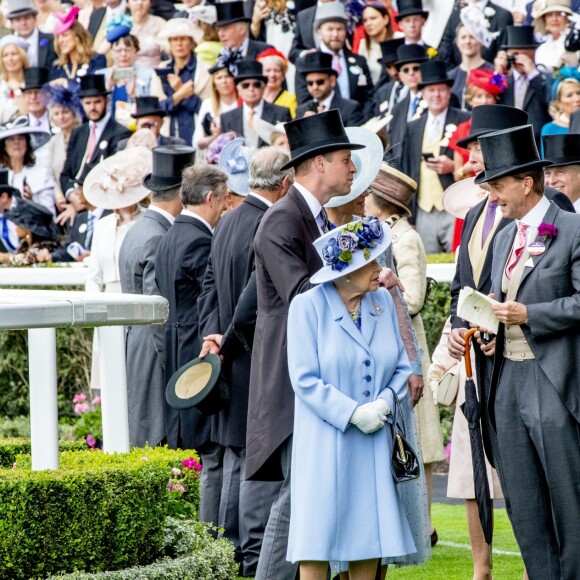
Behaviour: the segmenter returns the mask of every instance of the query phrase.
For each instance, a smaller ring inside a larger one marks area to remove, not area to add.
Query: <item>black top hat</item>
[[[447,70],[444,62],[436,60],[428,60],[420,64],[421,72],[421,81],[418,85],[419,90],[422,90],[424,87],[436,84],[445,84],[450,87],[454,84],[454,80],[447,77]]]
[[[180,186],[182,181],[182,171],[188,166],[193,165],[194,161],[195,150],[192,147],[184,145],[169,145],[167,146],[160,146],[153,149],[152,166],[152,172],[143,178],[143,185],[148,189],[152,191],[165,191]]]
[[[43,67],[30,67],[24,70],[25,80],[25,85],[23,91],[37,89],[41,89],[45,84],[49,82],[49,72],[47,68]]]
[[[403,44],[397,48],[397,55],[395,61],[395,65],[398,71],[404,65],[410,63],[422,63],[428,60],[426,49],[424,46],[416,44]]]
[[[533,125],[529,124],[486,134],[480,137],[479,141],[482,151],[485,169],[475,179],[476,184],[484,183],[494,179],[518,174],[527,171],[538,170],[552,164],[548,161],[541,161],[534,137]]]
[[[15,196],[20,197],[20,191],[9,184],[9,170],[4,168],[0,168],[0,194],[5,193],[9,194],[11,196]]]
[[[507,35],[507,39],[505,44],[501,46],[501,50],[512,49],[534,49],[539,46],[534,37],[534,28],[531,26],[507,26],[506,29]]]
[[[105,96],[109,94],[106,88],[105,76],[101,74],[88,74],[80,78],[80,87],[79,98],[99,96]]]
[[[332,60],[333,58],[331,54],[324,53],[319,51],[306,54],[299,66],[299,73],[305,76],[310,73],[323,73],[332,74],[337,76],[338,74],[332,67]]]
[[[404,38],[395,38],[380,42],[380,46],[382,55],[380,59],[377,59],[377,61],[383,64],[391,64],[398,60],[397,50],[400,46],[404,45]]]
[[[217,11],[217,20],[214,25],[219,28],[235,22],[250,22],[251,18],[247,17],[244,11],[244,1],[234,1],[232,2],[224,2],[215,4]]]
[[[556,135],[549,135],[543,136],[544,159],[549,160],[552,167],[570,165],[580,165],[580,134],[558,134]]]
[[[150,96],[136,97],[136,110],[131,116],[136,119],[141,117],[152,116],[164,117],[166,115],[165,111],[161,108],[158,97]]]
[[[244,59],[236,62],[237,74],[235,77],[235,85],[244,80],[253,79],[260,80],[266,84],[268,78],[263,75],[263,68],[261,63],[254,60]]]
[[[336,108],[331,110],[289,122],[284,125],[291,152],[291,161],[284,166],[282,171],[295,166],[312,157],[333,151],[346,149],[351,150],[361,149],[365,146],[351,143],[345,131],[340,113]]]
[[[481,105],[474,108],[472,112],[471,126],[469,135],[457,141],[459,147],[466,148],[469,143],[477,140],[480,136],[497,131],[528,124],[528,114],[524,111],[520,109],[503,105]]]
[[[428,18],[429,13],[423,9],[422,0],[398,0],[397,6],[399,11],[397,15],[395,16],[395,20],[398,22],[403,18],[407,16],[416,15],[422,15],[425,19]]]
[[[57,240],[58,234],[54,221],[52,212],[42,205],[36,203],[25,199],[19,199],[18,204],[13,208],[4,212],[4,216],[9,220],[38,237],[48,240]]]

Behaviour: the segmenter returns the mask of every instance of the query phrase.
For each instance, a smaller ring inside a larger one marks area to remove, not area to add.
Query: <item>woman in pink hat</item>
[[[56,15],[58,22],[54,30],[57,59],[50,70],[50,80],[65,84],[67,80],[73,80],[80,81],[80,78],[88,74],[94,74],[98,70],[106,67],[106,61],[104,55],[96,54],[93,45],[93,40],[90,34],[77,20],[79,8],[74,5],[64,16]]]

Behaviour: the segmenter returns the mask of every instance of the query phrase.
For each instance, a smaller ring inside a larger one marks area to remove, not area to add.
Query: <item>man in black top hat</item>
[[[380,43],[381,51],[382,55],[379,61],[384,67],[384,71],[385,75],[389,80],[381,85],[380,81],[375,88],[374,98],[375,104],[374,116],[392,112],[395,105],[403,99],[409,91],[399,78],[398,71],[395,65],[397,58],[397,49],[404,44],[404,39],[398,38],[384,41]]]
[[[120,140],[130,137],[131,132],[116,121],[107,110],[108,100],[108,92],[105,86],[105,75],[86,75],[81,78],[79,94],[84,111],[89,120],[73,130],[68,144],[66,161],[61,176],[61,189],[66,194],[73,190],[75,181],[82,173],[85,167],[90,170],[103,159],[109,157],[117,151],[117,146]]]
[[[251,38],[249,29],[251,18],[247,17],[244,11],[244,1],[234,1],[232,2],[221,2],[216,4],[217,14],[217,20],[214,25],[218,31],[218,36],[220,41],[226,49],[235,50],[239,50],[242,58],[246,59],[253,60],[262,52],[268,48],[273,48],[268,44]]]
[[[181,175],[183,168],[192,164],[194,159],[194,149],[187,146],[163,146],[153,149],[153,172],[147,179],[148,187],[152,192],[151,203],[139,221],[128,232],[121,246],[119,256],[119,268],[121,288],[124,293],[144,295],[161,295],[156,280],[155,255],[160,241],[182,210],[180,195]],[[129,413],[129,433],[131,445],[141,447],[148,443],[153,447],[166,441],[165,415],[168,415],[168,432],[177,429],[179,412],[168,408],[165,399],[165,329],[161,326],[129,326],[126,330],[126,354]],[[169,167],[174,175],[174,184],[155,185],[159,166]]]
[[[490,291],[499,303],[492,307],[499,324],[496,338],[482,349],[495,358],[491,382],[482,394],[484,440],[492,445],[486,449],[498,469],[507,509],[529,578],[576,578],[580,569],[577,523],[580,519],[580,496],[578,492],[579,454],[580,392],[575,378],[580,375],[580,335],[578,323],[580,316],[580,216],[561,210],[543,195],[544,181],[543,168],[551,162],[540,160],[531,125],[486,134],[479,139],[486,169],[474,181],[489,184],[491,201],[498,202],[504,218],[513,218],[513,222],[499,233],[494,244]]]
[[[449,139],[459,124],[469,119],[469,114],[450,106],[452,80],[447,77],[444,63],[434,59],[420,64],[422,82],[418,85],[427,104],[427,114],[421,116],[407,125],[402,145],[402,158],[399,164],[403,172],[417,182],[417,195],[412,201],[411,206],[417,229],[423,241],[427,253],[450,252],[455,218],[443,210],[442,197],[446,188],[454,182],[453,173],[454,167],[452,150],[448,147]]]
[[[25,84],[22,90],[27,105],[29,122],[30,126],[35,127],[47,133],[51,133],[51,125],[48,112],[45,101],[42,97],[42,88],[49,80],[49,74],[48,69],[39,67],[30,67],[25,70]]]
[[[399,11],[395,18],[396,21],[404,35],[405,44],[419,44],[427,49],[436,50],[426,44],[422,39],[422,34],[423,28],[429,15],[428,11],[424,10],[421,0],[399,0],[397,6]],[[436,55],[430,55],[431,58]]]
[[[37,26],[36,18],[38,11],[34,4],[33,0],[10,0],[6,16],[10,23],[10,27],[15,35],[26,41],[28,45],[26,51],[28,58],[30,67],[40,67],[49,70],[57,57],[54,47],[54,36],[40,31]]]
[[[242,106],[221,115],[221,133],[232,131],[245,138],[247,146],[258,148],[268,145],[258,135],[254,126],[254,118],[260,118],[274,125],[279,122],[287,122],[292,119],[288,108],[266,102],[263,98],[264,91],[267,80],[262,71],[262,64],[253,60],[242,60],[237,63],[237,74],[235,78],[235,82],[239,95],[242,100]]]
[[[288,373],[286,349],[286,322],[289,306],[294,296],[311,288],[310,276],[320,268],[321,262],[312,242],[330,227],[323,205],[332,197],[349,193],[356,168],[350,159],[350,150],[363,147],[349,142],[339,112],[331,110],[290,122],[285,125],[291,151],[291,161],[285,167],[295,167],[295,182],[285,197],[268,210],[261,222],[254,241],[256,274],[258,293],[258,313],[252,357],[248,414],[246,458],[246,478],[264,481],[284,480],[280,493],[272,508],[266,529],[256,576],[256,580],[294,580],[298,566],[286,561],[290,503],[290,481],[291,445],[293,426],[294,395]]]
[[[9,171],[4,168],[0,168],[0,253],[13,253],[18,245],[19,241],[15,226],[13,222],[6,219],[4,213],[11,208],[14,202],[13,196],[20,197],[20,192],[15,188],[9,185]]]
[[[136,125],[136,129],[150,129],[156,136],[158,146],[177,145],[186,145],[185,140],[179,137],[165,136],[160,134],[163,123],[163,119],[166,115],[165,111],[161,108],[158,97],[150,96],[136,97],[136,110],[131,116],[137,121]],[[120,141],[117,145],[117,151],[121,151],[127,147],[128,138]]]
[[[550,166],[545,169],[546,184],[562,192],[570,199],[574,206],[576,213],[580,213],[580,134],[562,134],[560,135],[547,135],[543,137],[544,154],[544,158],[552,162]]]
[[[345,126],[357,126],[363,123],[363,115],[361,105],[356,101],[342,98],[336,88],[337,73],[332,67],[332,56],[328,54],[317,51],[306,55],[304,59],[300,59],[299,73],[305,77],[308,91],[312,99],[300,105],[297,110],[297,118],[301,118],[308,114],[314,114],[332,109],[339,109]]]
[[[536,143],[540,143],[540,133],[543,126],[552,120],[548,112],[549,100],[549,87],[547,77],[536,68],[534,61],[535,51],[538,45],[534,37],[534,29],[530,26],[508,26],[505,44],[501,46],[494,63],[497,71],[508,76],[508,88],[501,94],[500,103],[522,109],[528,114],[529,120],[533,126]],[[511,63],[509,59],[514,59]]]

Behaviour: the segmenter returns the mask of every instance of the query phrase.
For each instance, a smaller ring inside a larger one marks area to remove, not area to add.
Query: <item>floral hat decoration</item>
[[[480,9],[474,4],[470,4],[461,9],[460,14],[460,19],[462,23],[467,29],[470,34],[485,48],[489,48],[495,39],[499,36],[500,32],[490,32],[490,23],[486,16],[492,16],[496,12],[490,7],[485,7],[493,10],[493,14],[486,13],[482,13]]]
[[[68,81],[67,86],[59,85],[52,85],[49,83],[43,86],[43,90],[42,94],[45,101],[45,105],[48,109],[53,106],[61,106],[72,111],[75,115],[82,116],[82,107],[79,96],[80,88],[77,82]]]
[[[219,54],[215,65],[209,69],[210,74],[214,74],[223,69],[227,69],[232,76],[237,76],[237,63],[243,58],[241,49],[239,48],[235,49],[223,48]]]
[[[492,70],[486,69],[472,69],[469,72],[466,84],[480,88],[494,96],[498,96],[504,92],[508,85],[506,77],[500,73],[496,73]]]
[[[132,25],[133,25],[131,16],[128,14],[121,14],[113,17],[107,26],[106,33],[106,41],[111,44],[122,38],[127,36],[131,33]]]
[[[346,275],[363,267],[386,251],[391,242],[391,232],[388,225],[382,224],[377,218],[364,218],[329,231],[313,242],[314,247],[322,259],[323,267],[311,277],[310,281],[314,284],[324,283]]]

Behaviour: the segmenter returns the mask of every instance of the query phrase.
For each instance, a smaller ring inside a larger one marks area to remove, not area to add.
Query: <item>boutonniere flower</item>
[[[426,51],[428,58],[433,59],[431,58],[435,58],[438,54],[438,50],[433,47],[429,47]]]
[[[554,225],[544,222],[539,225],[538,230],[538,235],[543,237],[545,241],[550,238],[557,238],[557,229]]]
[[[108,143],[106,140],[99,142],[99,149],[104,152],[107,148],[108,147]]]
[[[356,63],[356,58],[351,56],[351,57],[348,58],[348,62],[354,64]]]
[[[494,16],[496,13],[495,9],[489,6],[488,6],[484,8],[483,14],[488,18]]]
[[[48,43],[47,39],[43,38],[40,41],[40,47],[45,47],[49,44]]]
[[[421,99],[419,103],[415,113],[410,120],[413,121],[419,119],[428,106],[427,102],[423,99]]]
[[[457,125],[450,123],[445,126],[445,133],[448,133],[453,134],[457,129]]]

